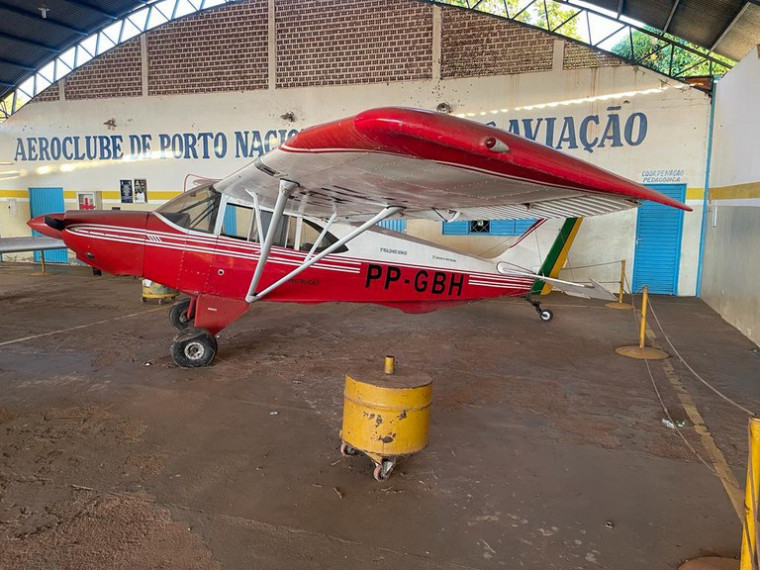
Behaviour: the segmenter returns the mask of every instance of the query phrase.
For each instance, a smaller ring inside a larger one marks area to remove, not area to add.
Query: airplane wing
[[[50,237],[16,237],[14,238],[0,238],[0,254],[16,252],[35,251],[67,248],[65,244],[62,240]]]
[[[298,186],[289,197],[284,212],[324,218],[334,215],[345,220],[367,220],[387,206],[401,207],[400,216],[441,221],[516,218],[561,218],[598,215],[635,207],[643,200],[650,200],[685,210],[691,208],[664,195],[553,149],[491,127],[442,113],[402,108],[381,108],[364,112],[352,117],[305,129],[278,147],[216,184],[214,188],[235,199],[250,203],[255,195],[260,205],[271,208],[275,204],[280,180],[295,182]]]

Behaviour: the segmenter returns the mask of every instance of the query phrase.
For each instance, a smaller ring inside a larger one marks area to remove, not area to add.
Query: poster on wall
[[[133,203],[133,195],[132,180],[120,180],[120,193],[121,203]]]
[[[147,179],[134,179],[134,203],[147,203]]]

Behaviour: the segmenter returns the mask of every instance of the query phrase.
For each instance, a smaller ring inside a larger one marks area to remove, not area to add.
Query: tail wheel
[[[178,366],[186,368],[201,367],[209,365],[214,359],[218,349],[216,338],[210,333],[203,329],[197,329],[193,327],[188,327],[177,334],[172,343],[170,349],[170,353],[174,361]]]
[[[551,321],[553,317],[553,313],[551,310],[547,309],[541,309],[539,313],[540,319],[545,322],[547,322]]]
[[[171,324],[176,328],[180,330],[187,329],[191,324],[192,319],[188,315],[191,299],[188,298],[174,303],[169,312],[169,319]]]

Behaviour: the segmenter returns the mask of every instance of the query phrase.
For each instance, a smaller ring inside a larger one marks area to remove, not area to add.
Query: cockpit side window
[[[253,241],[258,242],[258,230],[256,224],[256,217],[253,208],[230,203],[228,203],[225,209],[221,233],[224,236]]]
[[[220,211],[221,194],[212,187],[206,187],[188,191],[160,207],[157,212],[175,224],[188,229],[213,234]],[[257,212],[252,206],[227,201],[224,207],[223,218],[221,222],[221,235],[233,238],[259,243],[261,236],[266,236],[273,217],[272,212],[262,209]],[[273,240],[274,245],[302,251],[310,251],[315,243],[321,238],[314,252],[319,253],[334,244],[338,239],[329,231],[322,236],[323,227],[313,221],[298,217],[283,215]],[[335,253],[347,252],[348,248],[344,245],[336,250]],[[262,227],[260,232],[258,225],[259,221]]]
[[[299,247],[300,251],[310,251],[313,245],[319,238],[323,230],[318,224],[307,219],[303,219],[303,226],[301,236],[301,243]],[[323,237],[315,252],[318,253],[329,247],[338,241],[337,237],[328,231]],[[332,253],[342,253],[349,250],[344,244]]]
[[[159,208],[158,212],[172,222],[184,228],[207,233],[212,233],[214,229],[221,199],[221,194],[210,188],[203,188],[186,192]]]

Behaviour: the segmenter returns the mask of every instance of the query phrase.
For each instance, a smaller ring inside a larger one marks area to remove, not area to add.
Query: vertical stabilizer
[[[565,220],[559,219],[549,219],[539,220],[520,237],[518,241],[492,261],[505,263],[528,272],[549,277],[556,278],[567,260],[568,253],[582,222],[582,218],[569,218]],[[532,294],[546,294],[550,292],[552,286],[537,278],[531,291]]]
[[[582,218],[568,218],[564,222],[555,240],[538,273],[545,276],[553,278],[557,278],[560,271],[566,263],[568,254],[583,220]],[[534,294],[548,294],[551,290],[551,285],[541,280],[536,280],[531,292]]]

